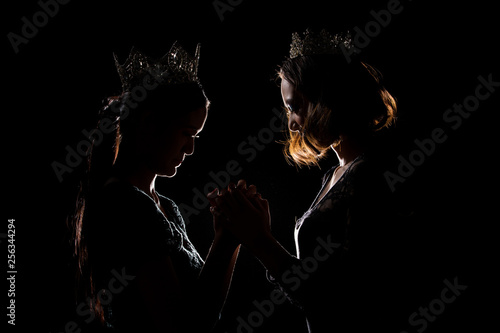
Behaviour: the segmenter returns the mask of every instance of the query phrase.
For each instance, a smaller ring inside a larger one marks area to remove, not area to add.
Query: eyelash
[[[195,139],[199,139],[199,136],[197,135],[192,135],[189,133],[184,133],[186,137],[187,136]]]

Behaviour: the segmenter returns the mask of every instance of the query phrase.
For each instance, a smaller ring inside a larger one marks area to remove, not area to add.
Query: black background
[[[294,251],[293,220],[308,208],[320,184],[320,177],[336,160],[332,157],[322,163],[322,169],[297,169],[287,164],[281,152],[282,145],[271,142],[249,163],[238,151],[238,145],[268,126],[274,115],[272,108],[281,109],[281,96],[274,80],[276,68],[288,53],[291,32],[324,27],[335,33],[356,26],[362,29],[373,19],[369,11],[386,9],[388,1],[243,1],[220,19],[211,1],[72,1],[59,7],[59,12],[15,53],[7,37],[9,31],[20,35],[23,15],[30,19],[41,8],[35,0],[3,4],[3,114],[2,127],[4,194],[1,232],[6,232],[7,219],[14,218],[16,227],[16,328],[35,327],[37,332],[61,332],[68,321],[77,318],[71,299],[73,278],[68,269],[70,257],[64,216],[73,209],[79,169],[65,176],[60,183],[50,165],[54,160],[64,163],[66,145],[74,147],[84,138],[80,131],[93,128],[102,99],[120,92],[120,83],[114,67],[113,52],[123,61],[133,45],[154,57],[163,56],[176,39],[191,53],[199,41],[202,45],[199,74],[212,105],[207,123],[196,144],[196,153],[186,160],[174,178],[157,180],[157,190],[178,202],[193,206],[193,188],[201,189],[210,181],[209,173],[224,170],[227,162],[234,159],[241,163],[242,171],[235,179],[244,178],[256,185],[271,204],[274,234],[288,250]],[[486,329],[496,312],[492,304],[497,302],[494,273],[494,225],[496,221],[496,129],[495,114],[498,109],[498,92],[492,95],[455,131],[442,121],[444,111],[475,92],[479,74],[499,82],[498,59],[498,21],[495,4],[482,2],[438,4],[428,1],[401,1],[402,10],[362,50],[362,57],[384,73],[386,87],[399,100],[399,122],[396,130],[397,148],[393,153],[393,172],[397,167],[397,155],[407,156],[415,147],[412,140],[428,138],[433,128],[442,127],[449,138],[396,190],[395,195],[414,212],[412,221],[418,226],[422,256],[413,269],[426,278],[424,291],[414,300],[414,312],[440,295],[444,279],[455,279],[469,288],[427,328],[426,332],[451,332],[461,328]],[[219,332],[236,332],[238,315],[244,318],[254,309],[251,301],[267,299],[271,287],[266,281],[263,267],[244,249],[241,254]],[[283,305],[254,332],[303,332],[303,317],[290,305]],[[203,256],[207,253],[212,237],[211,216],[206,208],[200,214],[189,217],[188,233]],[[7,284],[2,284],[2,304],[7,304]],[[277,132],[273,140],[281,140],[285,137]],[[417,331],[408,325],[400,330]],[[8,252],[3,241],[2,253]],[[2,324],[8,320],[2,313]]]

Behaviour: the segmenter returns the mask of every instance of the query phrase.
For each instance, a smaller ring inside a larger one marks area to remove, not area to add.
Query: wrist
[[[251,251],[255,253],[256,254],[260,252],[265,249],[270,247],[277,243],[277,241],[272,234],[271,231],[265,231],[267,232],[260,233],[256,235],[250,240],[246,243],[245,244],[249,249]]]
[[[274,237],[270,231],[255,238],[253,242],[247,245],[252,254],[259,259],[260,262],[264,265],[271,275],[276,276],[280,276],[283,271],[288,268],[293,257]]]
[[[219,247],[230,249],[228,250],[233,250],[240,245],[240,241],[235,237],[228,231],[223,229],[222,229],[215,231],[214,241],[213,239],[213,244],[218,244]]]

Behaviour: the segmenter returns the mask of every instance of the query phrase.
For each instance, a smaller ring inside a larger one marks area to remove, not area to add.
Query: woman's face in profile
[[[304,124],[308,103],[306,102],[304,97],[296,90],[294,85],[284,78],[282,78],[281,85],[281,93],[284,104],[288,112],[288,126],[291,131],[300,131]]]
[[[195,140],[197,136],[203,129],[208,113],[206,108],[202,107],[191,112],[175,121],[171,125],[155,124],[158,134],[154,136],[154,141],[148,149],[152,156],[150,163],[150,167],[158,176],[173,177],[176,173],[177,169],[182,163],[185,157],[194,153]]]

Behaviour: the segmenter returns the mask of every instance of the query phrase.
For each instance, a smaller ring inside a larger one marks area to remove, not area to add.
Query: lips
[[[177,159],[173,160],[174,164],[178,166],[178,165],[182,164],[182,163],[184,160],[184,158],[180,159]]]

